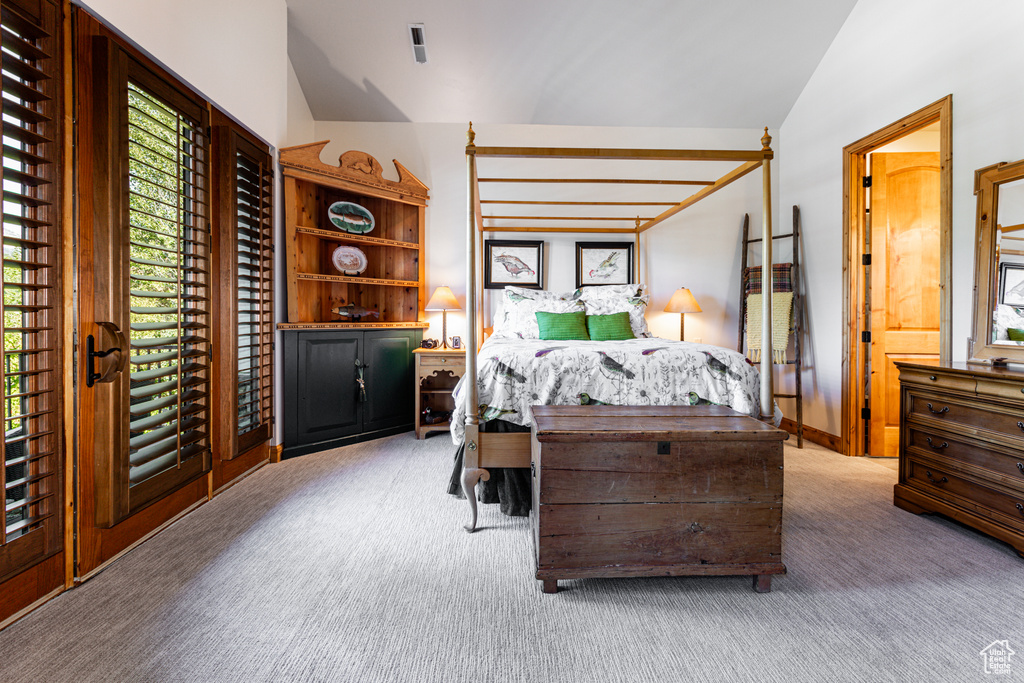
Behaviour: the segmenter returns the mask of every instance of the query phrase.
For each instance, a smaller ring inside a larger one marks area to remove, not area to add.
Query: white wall
[[[653,295],[647,318],[652,331],[659,336],[678,339],[679,315],[662,312],[670,296],[679,286],[689,286],[705,312],[686,316],[686,337],[732,348],[736,347],[741,229],[742,214],[750,212],[753,232],[760,230],[762,176],[757,171],[644,234],[648,261],[640,267]],[[325,163],[336,164],[339,156],[351,148],[372,154],[383,164],[386,178],[398,179],[390,160],[398,160],[432,189],[427,216],[426,258],[428,295],[438,285],[447,284],[465,305],[465,262],[467,187],[465,154],[466,126],[457,124],[317,122],[314,139],[331,139],[322,156]],[[761,130],[569,127],[525,125],[475,125],[477,146],[559,146],[760,149]],[[562,235],[538,233],[493,233],[496,238],[545,240],[547,290],[569,290],[575,286],[575,242],[629,239],[618,235]],[[571,176],[670,177],[673,167],[638,169],[622,162],[590,162],[558,162],[558,173]],[[736,165],[703,162],[688,165],[689,178],[715,180]],[[498,175],[522,161],[505,164],[486,159],[481,162],[481,175]],[[448,334],[465,335],[466,316],[465,312],[448,315]],[[440,338],[440,313],[427,313],[432,326],[425,335]],[[678,202],[697,188],[668,186],[670,195]],[[641,186],[646,196],[664,197],[665,187]],[[643,215],[655,215],[666,207],[643,207]],[[500,209],[487,208],[484,213],[512,212],[503,204]],[[616,189],[605,185],[600,191],[606,196]],[[579,216],[592,209],[572,207]],[[484,172],[483,163],[491,163],[491,171]],[[557,209],[542,207],[546,216]]]
[[[286,133],[280,146],[289,146],[303,144],[313,141],[314,135],[314,120],[308,104],[291,62],[288,61],[287,86]]]
[[[975,220],[973,173],[977,167],[1024,158],[1024,52],[1016,48],[1024,21],[1024,4],[1017,0],[996,0],[971,4],[956,0],[860,0],[781,127],[786,146],[780,158],[783,207],[800,204],[803,221],[810,325],[809,371],[805,381],[805,422],[835,435],[841,429],[842,251],[842,148],[938,99],[953,93],[953,161],[952,348],[954,360],[964,360],[970,329]]]
[[[185,81],[272,145],[279,145],[286,134],[288,97],[287,13],[285,0],[86,0],[75,0],[145,50]]]

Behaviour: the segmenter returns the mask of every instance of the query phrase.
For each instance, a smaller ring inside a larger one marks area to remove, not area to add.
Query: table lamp
[[[694,313],[703,311],[700,306],[688,288],[679,288],[674,293],[665,309],[666,312],[675,313],[680,313],[680,340],[684,341],[684,319],[686,313]]]
[[[443,285],[436,288],[425,307],[425,311],[434,311],[441,310],[443,318],[442,345],[440,348],[448,350],[446,324],[446,316],[447,310],[461,310],[461,306],[448,286]]]

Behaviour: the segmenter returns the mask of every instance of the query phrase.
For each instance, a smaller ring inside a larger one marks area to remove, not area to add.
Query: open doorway
[[[899,440],[899,386],[895,360],[936,363],[950,359],[951,141],[951,95],[844,148],[844,347],[842,453],[849,455],[897,456]]]

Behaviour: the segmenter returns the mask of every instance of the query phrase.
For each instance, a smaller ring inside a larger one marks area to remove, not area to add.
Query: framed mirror
[[[1002,163],[980,169],[975,174],[975,193],[977,197],[977,219],[973,342],[969,354],[971,362],[1005,362],[1024,363],[1024,160],[1011,163]]]

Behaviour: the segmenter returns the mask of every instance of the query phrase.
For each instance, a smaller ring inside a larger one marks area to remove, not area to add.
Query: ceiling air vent
[[[420,23],[408,24],[409,31],[413,53],[414,61],[419,64],[423,64],[427,62],[427,56],[425,42],[425,31],[424,24]]]

